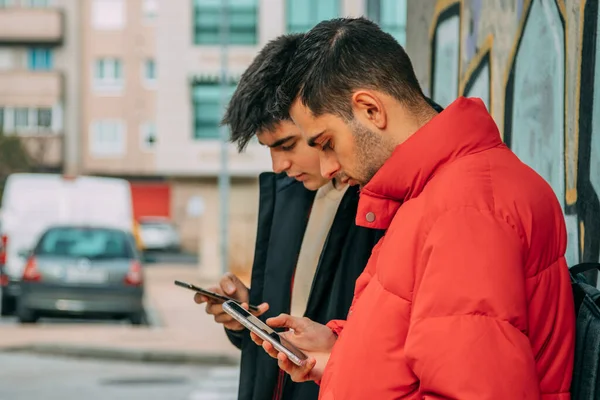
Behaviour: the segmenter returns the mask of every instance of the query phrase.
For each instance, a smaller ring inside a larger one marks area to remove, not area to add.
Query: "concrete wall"
[[[409,2],[406,46],[424,90],[444,106],[460,95],[482,97],[501,131],[505,141],[522,160],[534,168],[551,184],[563,206],[567,222],[569,241],[567,253],[569,264],[584,261],[598,261],[600,248],[600,125],[600,43],[595,43],[599,24],[597,0],[422,0]]]
[[[200,253],[200,272],[206,279],[217,279],[221,272],[219,262],[220,257],[219,214],[220,209],[218,188],[216,178],[191,178],[172,180],[172,187],[171,216],[178,226],[182,239],[182,245],[185,250]],[[256,238],[258,202],[259,198],[258,187],[256,179],[233,179],[231,185],[229,207],[229,270],[241,276],[246,276],[250,274],[254,253],[254,246]]]

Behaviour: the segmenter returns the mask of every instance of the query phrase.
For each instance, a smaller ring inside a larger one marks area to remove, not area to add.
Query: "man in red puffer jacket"
[[[481,99],[459,98],[438,115],[424,99],[407,54],[394,39],[365,18],[324,21],[308,32],[297,50],[278,93],[279,108],[288,112],[310,144],[320,149],[321,173],[327,177],[342,173],[362,186],[356,222],[361,226],[387,230],[385,235],[374,249],[366,269],[356,283],[354,300],[347,321],[332,321],[326,326],[284,315],[268,320],[269,325],[293,328],[283,335],[310,356],[305,366],[297,367],[266,343],[261,344],[296,381],[313,380],[321,383],[320,400],[410,399],[513,400],[529,399],[568,400],[573,363],[575,318],[570,279],[565,259],[566,231],[561,206],[549,185],[504,145],[497,128]]]

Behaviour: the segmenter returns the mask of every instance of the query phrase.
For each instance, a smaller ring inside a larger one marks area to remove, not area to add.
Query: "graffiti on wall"
[[[564,159],[565,145],[565,23],[557,3],[553,0],[537,0],[529,3],[523,13],[520,31],[515,40],[516,44],[512,59],[508,69],[508,78],[505,86],[504,129],[504,140],[520,159],[537,171],[553,187],[558,199],[564,202],[568,236],[567,260],[572,265],[579,260],[579,239],[577,217],[568,212],[566,205],[565,170],[565,163],[555,161]]]
[[[441,10],[437,15],[432,36],[432,51],[431,74],[432,80],[431,92],[437,103],[445,107],[454,101],[458,94],[460,71],[460,14],[461,8],[459,2],[454,1],[442,6]]]
[[[492,74],[491,51],[493,43],[493,36],[489,35],[481,47],[474,52],[460,85],[459,93],[466,97],[477,97],[482,99],[488,110],[492,110],[491,106],[492,98],[492,88],[491,84]]]
[[[581,9],[579,52],[568,53],[565,29],[567,16],[564,0],[499,0],[495,1],[467,0],[439,0],[430,27],[431,51],[431,98],[446,106],[458,96],[481,97],[500,126],[505,142],[526,163],[536,170],[551,186],[563,205],[568,233],[567,259],[570,264],[585,261],[598,261],[600,252],[600,45],[597,41],[600,25],[598,2],[593,0],[580,0],[580,4],[569,5]],[[578,57],[578,71],[568,71],[581,75],[573,89],[567,78],[567,57]],[[514,16],[519,22],[516,30],[514,24],[506,24],[497,12],[509,9],[509,4]],[[576,110],[570,109],[566,99],[569,89],[577,92],[575,100]],[[494,43],[500,39],[505,42],[508,35],[512,41],[512,47],[495,48]],[[492,89],[494,80],[503,78],[502,89],[495,97]],[[494,71],[493,57],[508,61]],[[483,23],[487,29],[486,37],[478,37],[478,26]],[[570,127],[566,116],[568,112],[578,114]],[[463,55],[467,61],[463,67],[460,60]],[[491,105],[495,101],[499,102],[494,110]]]

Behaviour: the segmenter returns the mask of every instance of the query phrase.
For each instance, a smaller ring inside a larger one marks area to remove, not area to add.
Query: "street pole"
[[[229,271],[229,202],[230,178],[228,164],[229,131],[227,126],[221,126],[220,129],[220,162],[220,168],[218,180],[220,204],[220,234],[221,272],[223,274]],[[221,115],[223,115],[227,104],[229,87],[228,82],[228,35],[229,31],[228,0],[221,0],[220,17],[221,21],[220,26],[220,40],[221,44],[220,49],[220,87],[221,91],[220,102]]]

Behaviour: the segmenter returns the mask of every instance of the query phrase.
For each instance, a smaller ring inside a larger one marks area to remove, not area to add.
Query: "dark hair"
[[[239,152],[243,151],[254,135],[261,131],[269,131],[274,129],[278,122],[289,119],[289,115],[280,112],[276,117],[273,113],[277,88],[281,81],[292,57],[298,45],[304,34],[281,35],[268,43],[258,54],[242,75],[225,113],[222,123],[231,126],[231,143],[237,143]]]
[[[391,96],[409,107],[413,107],[421,103],[424,96],[413,70],[411,61],[401,45],[389,34],[384,32],[374,23],[364,18],[339,18],[320,22],[307,33],[295,53],[278,91],[275,111],[282,115],[287,115],[292,104],[297,98],[317,116],[326,113],[334,114],[350,121],[353,117],[350,100],[352,91],[361,88],[378,90]]]

